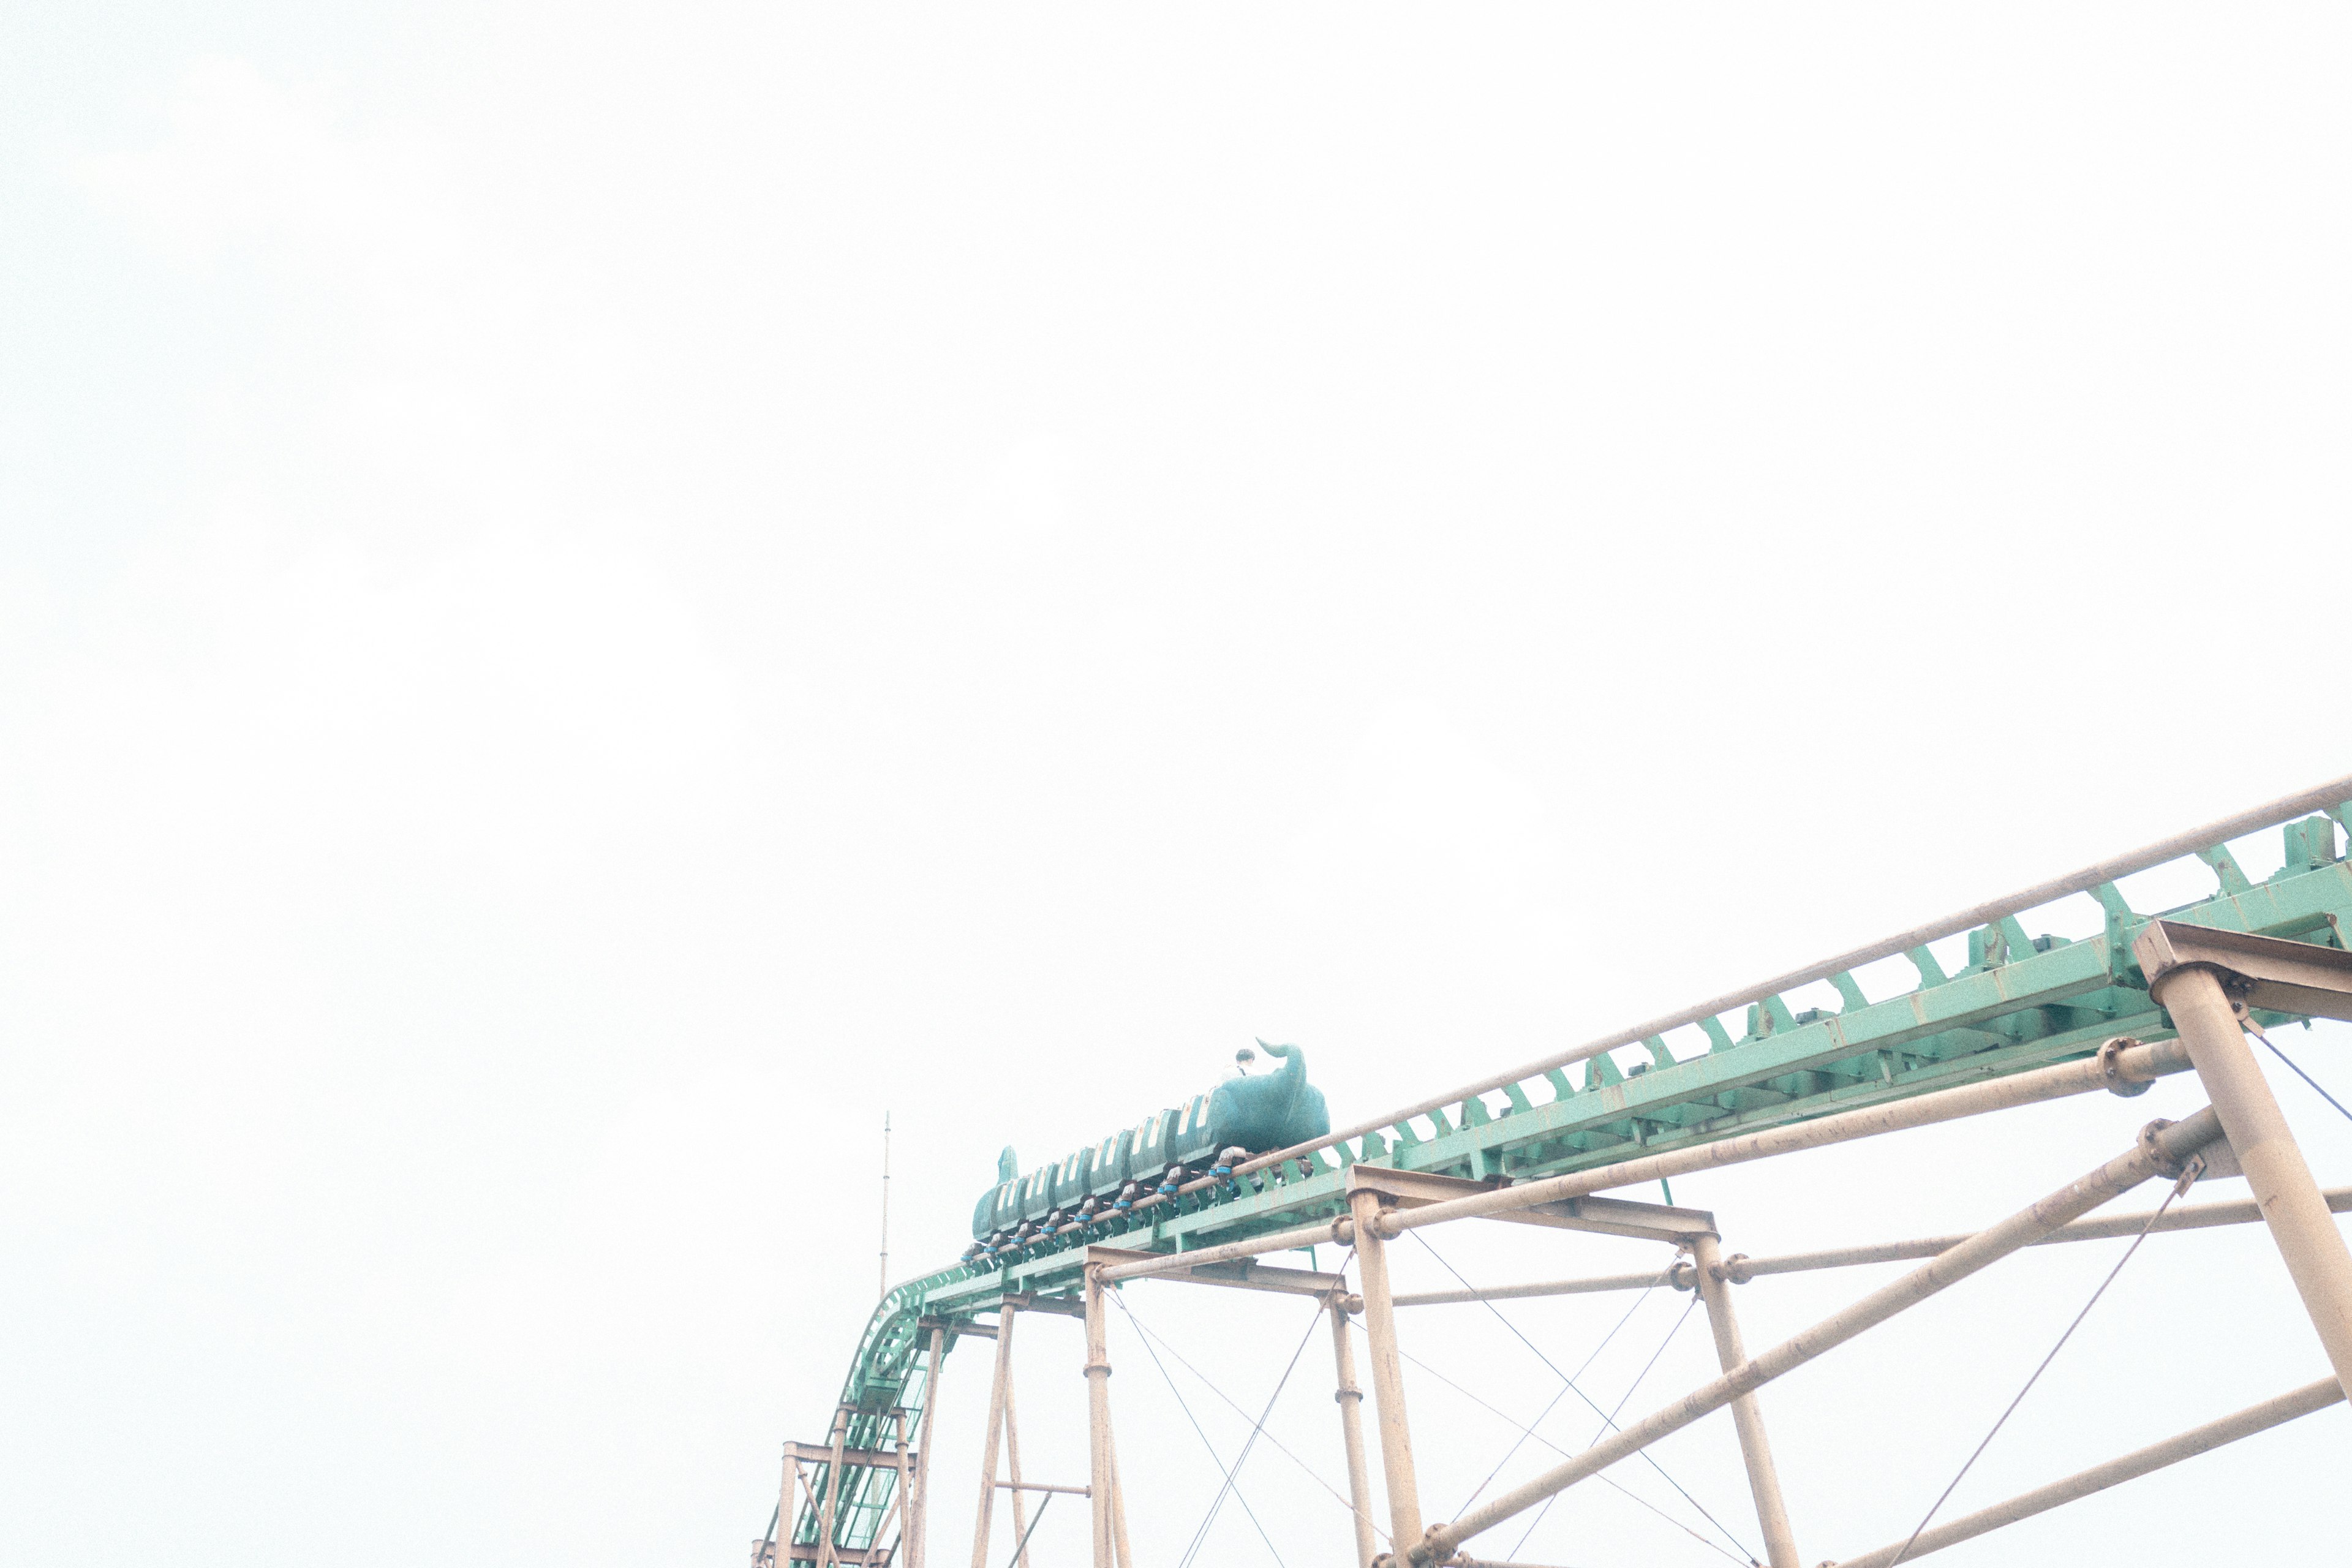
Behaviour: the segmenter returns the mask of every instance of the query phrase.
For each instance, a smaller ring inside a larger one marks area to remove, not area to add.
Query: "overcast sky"
[[[1267,9],[138,5],[12,3],[0,38],[0,1558],[24,1563],[734,1565],[768,1519],[780,1439],[818,1439],[876,1284],[880,1121],[894,1119],[893,1276],[950,1262],[1002,1143],[1040,1161],[1213,1082],[1252,1037],[1295,1040],[1346,1121],[2352,769],[2346,618],[2352,41],[2339,8]],[[2012,1263],[1773,1388],[1765,1403],[1808,1563],[1906,1534],[2117,1254],[2101,1244]],[[2325,1363],[2259,1230],[2151,1241],[1958,1495],[1963,1510],[2309,1380]],[[2199,1102],[2179,1081],[1677,1185],[1745,1252],[1962,1229],[2004,1215]],[[1957,1565],[2324,1557],[2352,1421],[2340,1409],[1947,1556]],[[1407,1322],[1428,1511],[1444,1518],[1509,1447],[1512,1428],[1441,1380],[1527,1419],[1558,1384],[1494,1318],[1444,1308]],[[1338,1563],[1347,1547],[1327,1350],[1313,1342],[1259,1451],[1203,1561]],[[1172,1568],[1216,1489],[1198,1439],[1122,1317],[1115,1389],[1139,1536]],[[1135,1316],[1255,1413],[1307,1328],[1298,1304],[1157,1284],[1126,1293]],[[1726,1561],[1654,1470],[1564,1499],[1524,1554],[1581,1568]],[[1706,1336],[1664,1295],[1642,1302],[1591,1374],[1637,1414],[1707,1374]],[[1029,1470],[1069,1481],[1084,1468],[1076,1331],[1040,1319],[1022,1356]],[[1453,1228],[1431,1239],[1454,1267],[1496,1280],[1645,1266],[1635,1243]],[[986,1360],[968,1347],[942,1391],[935,1561],[962,1561]],[[1729,1425],[1717,1417],[1659,1451],[1691,1496],[1755,1547]],[[1744,1287],[1751,1347],[1849,1300],[1884,1270]],[[1511,1311],[1554,1362],[1580,1363],[1630,1302],[1588,1297]],[[2278,1089],[2324,1183],[2352,1180],[2352,1127],[2289,1079]],[[2287,1041],[2346,1099],[2352,1029]],[[1185,1399],[1229,1455],[1244,1423],[1170,1362]],[[1080,1559],[1084,1510],[1066,1507],[1036,1537],[1046,1568]],[[1447,1284],[1444,1264],[1404,1244],[1405,1288]]]

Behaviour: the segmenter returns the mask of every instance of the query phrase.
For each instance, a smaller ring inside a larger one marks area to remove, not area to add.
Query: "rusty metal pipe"
[[[1417,1568],[1433,1568],[1477,1534],[1591,1476],[1900,1313],[2147,1179],[2161,1169],[2172,1168],[2220,1135],[2221,1121],[2210,1107],[2179,1123],[2152,1123],[2130,1150],[1841,1311],[1654,1413],[1609,1436],[1558,1467],[1492,1500],[1450,1523],[1432,1528],[1409,1552]]]

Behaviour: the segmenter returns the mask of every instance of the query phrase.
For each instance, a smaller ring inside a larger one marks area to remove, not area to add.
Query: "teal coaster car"
[[[1305,1057],[1296,1047],[1258,1042],[1263,1051],[1282,1062],[1274,1073],[1253,1076],[1245,1070],[1253,1052],[1237,1053],[1244,1071],[1210,1089],[1023,1176],[1010,1148],[1000,1154],[998,1182],[976,1204],[968,1261],[987,1261],[1014,1251],[1050,1247],[1093,1226],[1116,1220],[1148,1194],[1173,1198],[1182,1185],[1203,1174],[1228,1179],[1241,1160],[1325,1137],[1330,1125],[1324,1096],[1307,1080]]]

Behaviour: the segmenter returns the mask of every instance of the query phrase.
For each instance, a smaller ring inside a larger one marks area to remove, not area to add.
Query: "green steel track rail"
[[[860,1340],[843,1394],[849,1448],[887,1448],[898,1415],[914,1430],[925,1399],[925,1321],[953,1327],[1000,1309],[1006,1294],[1075,1296],[1087,1243],[1174,1253],[1236,1241],[1344,1214],[1345,1169],[1358,1162],[1488,1181],[1520,1180],[1588,1168],[2087,1056],[2116,1034],[2157,1041],[2174,1034],[2132,957],[2132,940],[2152,918],[2352,948],[2352,865],[2336,856],[2335,824],[2352,833],[2352,778],[2215,826],[2213,839],[2171,853],[2185,838],[2113,864],[2115,878],[2193,854],[2217,879],[2213,893],[2175,910],[2135,913],[2110,879],[2062,890],[2089,892],[2105,910],[2105,930],[2083,940],[2029,935],[2019,917],[2057,899],[2045,896],[1968,931],[1967,964],[1948,974],[1922,940],[1906,952],[1917,978],[1911,990],[1873,1001],[1845,970],[1822,974],[1843,1005],[1796,1010],[1772,991],[1728,1005],[1739,1033],[1714,1015],[1643,1037],[1613,1051],[1544,1069],[1286,1157],[1238,1186],[1194,1192],[1107,1226],[1072,1226],[1011,1263],[959,1265],[906,1282],[885,1294]],[[894,1468],[845,1465],[835,1515],[835,1552],[856,1563],[881,1542],[898,1479]],[[2259,884],[2243,873],[2226,839],[2284,822],[2284,864]],[[820,1511],[809,1504],[793,1521],[783,1559],[814,1559]],[[819,1467],[813,1495],[822,1499],[830,1479]]]

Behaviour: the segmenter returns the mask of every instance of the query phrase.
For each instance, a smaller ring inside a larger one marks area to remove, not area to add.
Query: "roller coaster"
[[[1385,1508],[1374,1500],[1344,1331],[1337,1338],[1360,1565],[1468,1564],[1471,1538],[1709,1411],[1732,1409],[1772,1568],[1800,1568],[1754,1392],[1774,1377],[2019,1247],[2068,1237],[2094,1205],[2154,1175],[2243,1174],[2285,1261],[2336,1376],[2244,1414],[2229,1432],[2200,1430],[2011,1504],[1839,1565],[1862,1568],[1905,1561],[2328,1403],[2352,1385],[2352,1261],[2319,1191],[2255,1066],[2243,1033],[2352,1010],[2352,874],[2338,837],[2352,828],[2350,776],[1336,1131],[1296,1048],[1261,1044],[1280,1068],[1236,1077],[1025,1173],[1007,1149],[973,1213],[973,1247],[957,1262],[887,1289],[857,1342],[825,1437],[785,1445],[782,1485],[752,1566],[923,1563],[929,1497],[928,1418],[946,1356],[965,1338],[999,1339],[999,1408],[1013,1317],[1030,1310],[1087,1317],[1093,1568],[1131,1568],[1110,1420],[1100,1303],[1122,1280],[1160,1276],[1325,1293],[1340,1328],[1359,1315],[1369,1346]],[[1725,1376],[1460,1519],[1430,1525],[1419,1513],[1383,1247],[1404,1229],[1478,1216],[1654,1237],[1678,1249],[1664,1278],[1699,1293],[1715,1325]],[[2152,1125],[2137,1145],[2028,1212],[1970,1237],[1939,1237],[1920,1268],[1798,1339],[1750,1358],[1741,1351],[1725,1286],[1758,1266],[1723,1258],[1707,1215],[1596,1194],[1751,1159],[2089,1090],[2137,1093],[2161,1074],[2195,1071],[2213,1104],[2185,1122]],[[2116,884],[2137,873],[2193,859],[2213,881],[2206,895],[2166,910],[2134,910]],[[1353,1248],[1361,1283],[1353,1294],[1333,1276],[1264,1266],[1261,1255],[1334,1242]],[[2105,929],[2074,940],[2030,929],[2034,911],[2084,894],[2097,901]],[[2284,853],[2277,871],[2252,880],[2231,845],[2275,829]],[[1867,995],[1854,972],[1901,957],[1914,983],[1889,994]],[[1966,963],[1947,970],[1928,944],[1966,935]],[[1789,994],[1826,984],[1836,1005],[1792,1006]],[[989,1502],[982,1500],[974,1568],[987,1568]],[[995,1483],[998,1415],[991,1414],[985,1463]]]

